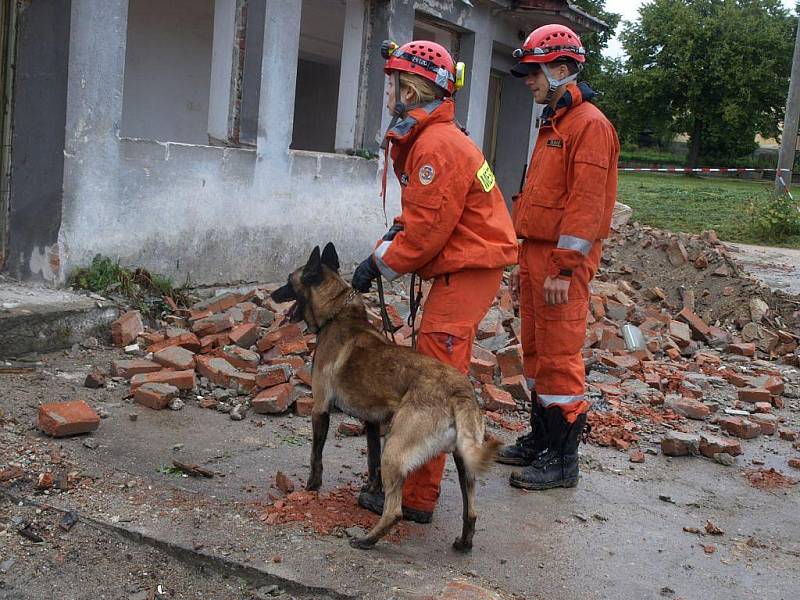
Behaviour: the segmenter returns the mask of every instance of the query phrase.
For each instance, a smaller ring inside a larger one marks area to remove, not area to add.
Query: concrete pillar
[[[119,134],[122,117],[124,78],[127,32],[128,0],[109,0],[99,3],[94,0],[72,0],[70,23],[69,74],[66,111],[64,185],[62,223],[59,240],[68,254],[71,239],[83,238],[93,229],[111,231],[118,227],[119,216],[115,211],[113,203],[91,202],[90,198],[118,198],[121,185],[116,168],[120,153]],[[60,280],[64,280],[64,273],[60,273]]]
[[[362,147],[372,151],[377,151],[385,131],[391,119],[385,108],[385,94],[386,78],[383,71],[384,60],[380,54],[380,47],[383,39],[391,39],[401,44],[412,40],[415,14],[413,0],[375,0],[370,18],[371,33],[366,51],[367,64],[366,83],[366,96],[363,134],[361,138]]]
[[[235,38],[236,20],[236,0],[215,0],[214,9],[212,59],[211,69],[208,120],[208,134],[217,141],[226,142],[232,135],[229,126],[231,114],[231,99],[234,47],[236,42]]]
[[[257,136],[257,147],[254,180],[258,188],[268,188],[277,194],[287,193],[290,185],[290,164],[288,150],[292,139],[302,0],[269,0],[266,4]]]
[[[363,51],[363,40],[365,11],[364,0],[347,0],[343,38],[336,126],[335,147],[336,151],[344,151],[356,148],[356,127],[360,76],[364,62]]]
[[[462,37],[462,56],[461,60],[467,63],[467,84],[457,95],[457,115],[460,122],[464,123],[471,137],[480,149],[483,145],[485,120],[492,61],[492,45],[494,27],[488,10],[484,18],[476,19],[476,31],[471,34],[467,34]]]

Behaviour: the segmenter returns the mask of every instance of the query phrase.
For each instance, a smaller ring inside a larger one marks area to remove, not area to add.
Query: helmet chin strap
[[[581,69],[582,65],[579,65],[579,71],[564,78],[560,79],[553,77],[547,65],[548,64],[541,64],[541,68],[548,82],[549,86],[548,92],[545,100],[545,104],[549,104],[554,97],[557,90],[560,86],[564,85],[576,80]]]

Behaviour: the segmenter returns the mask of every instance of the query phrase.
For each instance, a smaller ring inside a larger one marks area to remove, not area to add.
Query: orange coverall
[[[402,274],[415,272],[425,279],[435,279],[423,309],[417,350],[468,373],[473,341],[478,325],[488,310],[499,288],[504,267],[516,262],[518,249],[512,221],[493,175],[480,150],[454,123],[455,108],[452,100],[444,99],[413,110],[388,133],[395,172],[401,184],[402,214],[394,221],[404,226],[391,242],[381,241],[374,253],[375,261],[384,277],[392,281]],[[419,510],[433,512],[437,501],[446,457],[442,453],[409,475],[404,485],[402,505]]]
[[[517,235],[523,239],[519,254],[520,274],[520,311],[522,322],[522,340],[525,376],[533,381],[539,401],[544,407],[559,405],[569,423],[590,407],[585,399],[585,370],[581,351],[584,344],[589,301],[589,283],[596,273],[601,258],[602,240],[608,236],[617,190],[617,165],[619,154],[619,143],[615,129],[599,109],[587,101],[595,94],[585,83],[569,85],[554,111],[547,106],[532,156],[524,189],[514,203],[512,211]],[[546,277],[569,279],[568,304],[545,305],[543,286]]]

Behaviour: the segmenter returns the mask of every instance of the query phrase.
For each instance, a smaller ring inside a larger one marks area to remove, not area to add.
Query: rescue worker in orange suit
[[[402,212],[371,254],[357,267],[351,282],[359,292],[369,291],[372,281],[381,275],[390,281],[412,272],[433,283],[423,308],[416,350],[451,365],[466,375],[469,369],[473,342],[479,324],[497,295],[505,267],[516,263],[517,243],[511,218],[493,174],[481,151],[456,123],[453,96],[464,65],[455,65],[445,47],[429,41],[414,41],[399,47],[389,42],[384,43],[385,72],[388,76],[387,109],[394,116],[386,135],[395,173],[401,185]],[[407,477],[403,490],[403,518],[424,523],[430,522],[438,498],[446,455],[420,457],[419,467]],[[361,491],[358,504],[379,514],[383,509],[383,493]]]
[[[512,486],[532,490],[576,486],[579,478],[578,446],[585,428],[589,404],[585,398],[585,371],[582,353],[585,338],[589,299],[589,285],[599,266],[603,239],[608,236],[617,190],[618,137],[613,126],[597,107],[589,102],[596,93],[585,83],[575,83],[585,60],[585,50],[577,34],[563,25],[547,25],[533,31],[514,55],[518,62],[510,71],[529,87],[537,104],[545,105],[524,188],[513,203],[512,212],[517,235],[521,240],[518,271],[512,275],[512,282],[518,276],[524,370],[532,395],[531,432],[499,451],[498,462],[526,466],[509,477]]]

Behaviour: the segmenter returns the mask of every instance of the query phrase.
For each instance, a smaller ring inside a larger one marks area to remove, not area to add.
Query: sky
[[[622,15],[622,19],[616,31],[617,35],[622,29],[622,21],[635,21],[638,16],[638,8],[647,1],[645,0],[606,0],[605,10]],[[607,48],[603,54],[608,57],[622,57],[624,53],[617,36],[611,39]],[[782,0],[783,4],[788,8],[793,11],[795,4],[795,0]]]

